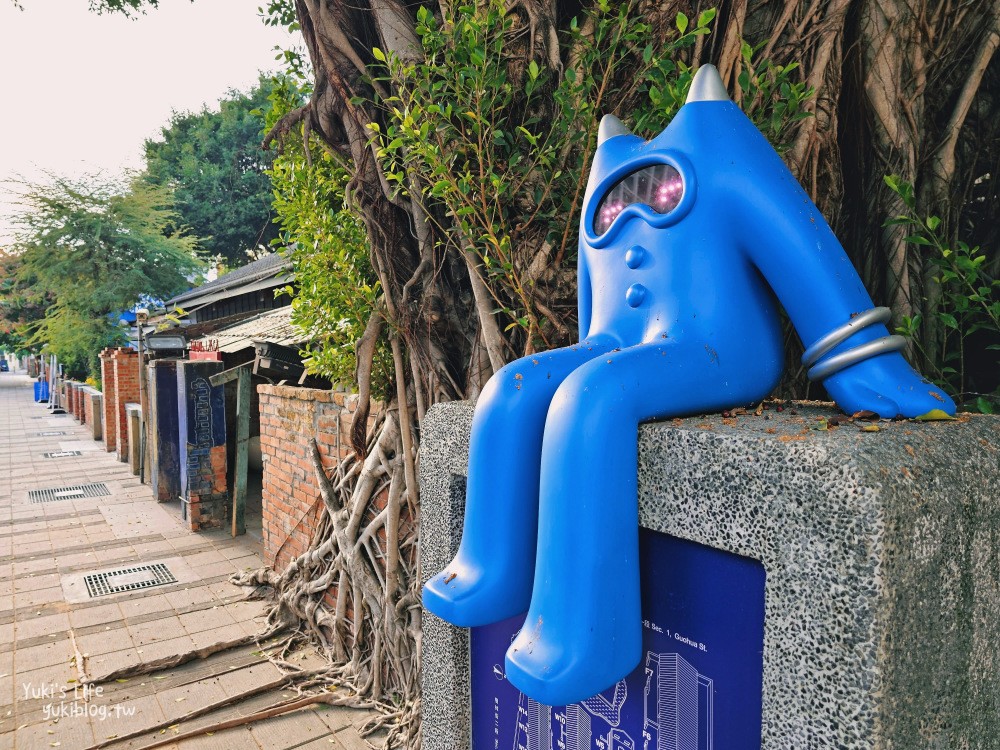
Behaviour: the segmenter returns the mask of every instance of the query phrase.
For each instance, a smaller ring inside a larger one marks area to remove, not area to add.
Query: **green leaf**
[[[682,35],[685,33],[687,29],[689,24],[689,20],[687,16],[682,12],[678,12],[676,19],[676,26]]]
[[[904,242],[924,246],[933,246],[933,243],[925,237],[918,235],[910,235],[904,238]]]
[[[382,62],[386,62],[386,56],[379,48],[375,47],[372,51],[373,56],[378,60]]]
[[[984,397],[981,396],[977,398],[976,404],[981,414],[994,414],[995,412],[993,403]]]
[[[958,330],[959,326],[957,321],[955,317],[949,313],[939,312],[938,317],[946,326],[953,329]]]
[[[926,224],[928,228],[932,231],[936,230],[941,223],[941,219],[936,216],[929,216],[926,220]]]
[[[707,27],[715,17],[717,12],[715,8],[709,8],[700,14],[696,25],[700,28]]]
[[[529,78],[532,80],[536,80],[540,74],[540,70],[538,65],[536,61],[532,60],[529,64],[528,69]]]

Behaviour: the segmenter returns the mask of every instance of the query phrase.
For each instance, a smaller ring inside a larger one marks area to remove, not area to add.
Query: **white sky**
[[[230,89],[247,90],[257,81],[258,72],[278,69],[273,47],[296,43],[282,30],[264,26],[257,14],[258,2],[249,0],[161,0],[160,8],[131,20],[115,15],[98,15],[88,11],[88,0],[19,0],[25,9],[19,12],[10,0],[0,0],[0,247],[10,240],[10,215],[15,212],[9,180],[43,181],[46,170],[71,177],[101,172],[113,177],[127,168],[141,168],[143,139],[157,136],[173,111],[196,111],[206,104],[212,106]]]

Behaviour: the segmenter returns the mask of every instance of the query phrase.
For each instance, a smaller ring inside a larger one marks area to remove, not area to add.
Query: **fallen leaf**
[[[868,424],[870,425],[865,425],[860,428],[860,431],[865,432],[878,432],[881,428],[876,424]]]
[[[872,421],[877,421],[879,418],[878,414],[869,410],[862,410],[856,412],[852,414],[852,418],[861,420]]]
[[[940,409],[933,409],[924,414],[914,418],[918,421],[954,421],[956,418]]]

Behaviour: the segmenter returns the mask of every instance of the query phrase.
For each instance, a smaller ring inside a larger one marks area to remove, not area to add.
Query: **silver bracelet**
[[[815,364],[821,357],[858,331],[875,324],[888,322],[891,316],[891,310],[886,307],[875,307],[859,314],[852,318],[848,322],[824,335],[807,348],[802,357],[802,364],[808,368]]]
[[[814,366],[808,371],[807,376],[810,380],[822,380],[857,362],[885,353],[899,351],[905,347],[907,341],[903,336],[893,335],[874,340],[858,346],[827,359]]]

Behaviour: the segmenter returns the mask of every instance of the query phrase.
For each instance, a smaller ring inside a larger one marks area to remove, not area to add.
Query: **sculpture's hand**
[[[903,417],[910,418],[931,415],[937,410],[948,416],[955,414],[956,407],[952,399],[940,389],[920,376],[897,351],[870,358],[850,366],[822,381],[825,388],[841,409],[850,414],[863,410],[875,412],[884,418]]]

